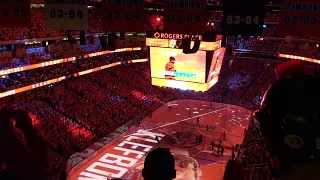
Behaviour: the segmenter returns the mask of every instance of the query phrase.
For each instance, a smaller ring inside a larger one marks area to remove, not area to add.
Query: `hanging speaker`
[[[182,45],[183,53],[184,53],[188,52],[190,49],[191,43],[191,39],[189,38],[185,39],[183,39],[182,42],[181,47]]]
[[[103,50],[107,50],[107,47],[106,36],[101,36],[99,37],[100,43],[100,44]]]
[[[80,45],[86,45],[85,32],[86,31],[80,31]]]
[[[67,36],[68,40],[68,42],[72,44],[76,44],[76,41],[73,37],[72,39],[71,32],[70,30],[67,30],[65,34]]]
[[[94,37],[93,36],[89,36],[89,43],[91,44],[95,44],[94,41]]]
[[[6,50],[8,51],[12,51],[12,46],[13,45],[9,44],[7,45],[6,46]]]
[[[55,44],[55,40],[49,40],[48,42],[49,46],[51,44]]]
[[[42,47],[46,47],[46,42],[48,41],[43,41],[41,42],[42,46]]]
[[[11,47],[12,51],[16,51],[16,44],[12,44],[12,49]]]
[[[184,39],[182,43],[183,51],[184,54],[193,54],[197,52],[199,50],[200,46],[200,40],[195,40],[192,49],[190,48],[191,44],[191,39],[189,38],[185,39]]]
[[[116,44],[116,40],[117,36],[114,34],[109,34],[108,37],[108,50],[116,50],[117,49]]]
[[[221,45],[221,47],[227,47],[227,36],[222,36]]]
[[[226,49],[226,53],[224,54],[229,55],[231,55],[229,56],[233,55],[233,49],[231,45],[227,45]]]
[[[120,32],[120,40],[125,40],[125,32]]]

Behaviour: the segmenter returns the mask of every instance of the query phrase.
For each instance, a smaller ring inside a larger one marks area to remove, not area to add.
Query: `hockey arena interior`
[[[284,31],[282,22],[305,22],[304,26],[312,34],[318,33],[312,27],[317,27],[319,14],[315,9],[312,0],[306,0],[309,5],[286,5],[285,11],[312,11],[312,17],[306,16],[301,20],[295,20],[295,16],[281,16],[282,3],[298,2],[294,0],[269,1],[265,5],[261,36],[238,35],[224,35],[224,6],[233,0],[205,0],[207,17],[204,34],[167,33],[164,11],[168,0],[144,0],[145,25],[138,26],[135,32],[125,30],[134,24],[123,26],[124,30],[116,32],[106,32],[105,8],[101,4],[114,2],[97,0],[83,1],[85,9],[83,15],[80,0],[76,10],[68,11],[64,8],[53,10],[55,1],[30,0],[30,25],[25,21],[22,28],[6,16],[24,16],[22,1],[12,1],[16,6],[8,5],[8,1],[0,1],[0,102],[0,136],[1,140],[0,179],[51,180],[109,180],[113,179],[132,180],[276,180],[319,180],[320,148],[320,122],[318,118],[320,96],[319,91],[320,62],[319,35],[282,35],[292,30]],[[75,17],[74,26],[66,21],[63,16]],[[49,18],[58,17],[60,21],[54,21]],[[89,23],[81,27],[83,19]],[[252,6],[245,3],[253,0],[244,0],[245,6]],[[293,29],[292,34],[300,32]]]

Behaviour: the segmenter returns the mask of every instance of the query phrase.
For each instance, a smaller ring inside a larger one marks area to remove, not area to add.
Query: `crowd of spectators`
[[[151,81],[150,67],[148,63],[127,64],[126,61],[134,59],[147,58],[147,53],[143,51],[134,51],[109,54],[45,67],[11,74],[0,78],[0,92],[2,92],[64,76],[68,77],[66,80],[55,84],[1,99],[0,107],[9,106],[14,109],[27,111],[32,120],[33,125],[38,135],[46,142],[48,153],[48,169],[55,172],[63,171],[67,159],[74,153],[82,150],[125,123],[135,118],[140,119],[149,114],[166,102],[178,99],[196,99],[210,101],[216,101],[238,105],[253,110],[258,106],[267,87],[276,80],[274,69],[281,62],[239,57],[225,58],[218,83],[207,92],[182,91],[177,89],[164,88],[152,86]],[[47,47],[43,47],[39,44],[16,46],[16,59],[7,51],[0,52],[0,69],[8,69],[65,57],[77,56],[101,50],[99,43],[99,38],[95,38],[95,44],[83,46],[74,46],[68,42],[60,41]],[[237,160],[241,165],[245,174],[245,179],[257,179],[274,180],[270,168],[270,161],[267,149],[258,129],[253,123],[246,132],[244,141],[238,151]],[[282,39],[251,37],[247,38],[241,37],[232,45],[236,49],[242,49],[265,52],[289,54],[315,58],[320,58],[318,47],[317,43],[289,43]],[[65,35],[65,31],[49,30],[45,28],[44,8],[32,8],[32,28],[0,29],[0,40],[5,41],[12,40],[61,36]],[[101,20],[101,8],[89,8],[89,33],[102,33]],[[147,15],[147,30],[162,30],[163,17],[156,15]],[[101,71],[78,77],[73,76],[78,72],[105,65],[114,62],[122,62],[121,65]],[[131,47],[145,44],[145,38],[132,37],[118,42],[120,47]],[[268,37],[278,37],[277,27],[268,27],[264,29],[263,36]],[[265,22],[279,22],[279,15],[275,13],[266,13]],[[221,21],[222,12],[211,12],[209,22]],[[307,70],[311,73],[318,66],[312,66]],[[320,40],[314,37],[305,37],[307,39]],[[78,34],[77,31],[70,34]]]
[[[230,67],[228,67],[228,72],[225,76],[223,80],[224,81],[223,85],[222,96],[224,96],[225,102],[233,104],[238,102],[239,98],[241,98],[244,92],[246,92],[248,87],[253,83],[259,74],[263,69],[264,63],[259,61],[251,60],[245,58],[243,59],[239,58],[234,60],[230,60],[229,63]],[[255,69],[254,71],[252,70]]]
[[[150,82],[150,69],[148,63],[125,64],[102,71],[82,76],[59,83],[50,87],[45,87],[29,92],[3,98],[0,103],[2,105],[10,105],[14,108],[28,111],[39,134],[48,144],[50,162],[58,162],[48,165],[50,168],[55,169],[62,167],[68,157],[75,152],[81,150],[98,139],[136,116],[136,111],[146,115],[162,105],[162,103],[178,99],[197,99],[213,101],[219,96],[218,94],[220,87],[237,73],[230,73],[242,69],[243,73],[247,73],[255,77],[255,73],[250,71],[250,67],[254,69],[258,67],[262,68],[263,64],[256,61],[249,61],[247,67],[243,67],[243,60],[236,59],[231,64],[229,59],[225,61],[222,70],[221,83],[211,89],[207,93],[188,91],[181,91],[176,89],[153,87]],[[119,61],[123,61],[132,59],[145,58],[146,54],[142,51],[134,52],[123,52],[94,57],[77,61],[54,65],[23,72],[11,74],[10,79],[15,82],[12,86],[2,90],[8,90],[38,82],[73,74],[77,72]],[[230,89],[230,97],[233,97],[244,92],[237,89]],[[66,140],[62,144],[61,138]]]
[[[275,79],[274,68],[281,62],[273,61],[261,61],[257,59],[241,57],[236,57],[235,59],[225,58],[222,68],[218,83],[207,92],[202,94],[210,94],[210,97],[214,100],[220,100],[226,103],[230,103],[240,105],[253,110],[260,102],[264,91]],[[142,51],[135,51],[131,52],[121,52],[83,59],[72,62],[63,63],[30,70],[11,74],[0,79],[0,93],[21,87],[53,79],[64,76],[68,77],[72,77],[78,72],[98,67],[115,62],[123,62],[134,59],[146,58],[147,56],[146,52]],[[151,93],[158,94],[157,92],[153,92],[152,86],[150,84],[150,71],[149,67],[144,67],[139,71],[147,73],[144,75],[138,75],[138,71],[129,69],[133,73],[124,73],[121,66],[113,68],[117,70],[110,69],[111,71],[121,78],[127,78],[129,83],[134,81],[130,79],[138,78],[135,76],[143,76],[145,79],[140,83],[144,83],[144,87],[150,87],[146,93]],[[316,67],[311,67],[308,71],[312,72]],[[139,88],[138,84],[131,84],[137,88]]]
[[[11,68],[20,67],[28,65],[57,59],[62,58],[82,55],[86,53],[75,45],[66,41],[57,41],[56,43],[50,44],[46,47],[43,47],[40,43],[32,44],[33,45],[18,44],[15,46],[17,51],[11,51],[5,50],[0,53],[0,70]]]
[[[248,128],[245,132],[245,136],[243,141],[238,150],[236,160],[241,166],[244,175],[243,179],[250,180],[258,179],[261,180],[273,180],[275,179],[272,173],[271,168],[271,161],[269,155],[268,149],[266,145],[265,139],[262,138],[260,131],[257,125],[252,120]]]
[[[273,53],[276,55],[281,54],[285,54],[298,56],[317,59],[320,59],[319,43],[315,42],[303,42],[299,41],[293,42],[288,42],[284,39],[263,38],[255,37],[239,37],[236,42],[232,43],[231,43],[234,49],[257,51],[261,53]]]
[[[55,60],[63,58],[76,57],[82,56],[89,53],[98,52],[103,50],[100,43],[99,37],[94,37],[93,42],[94,43],[90,43],[88,39],[86,45],[81,45],[79,41],[75,43],[71,43],[68,41],[59,40],[49,44],[45,47],[39,42],[31,44],[15,44],[15,51],[9,51],[5,49],[5,46],[2,47],[2,50],[0,50],[0,70],[25,66],[33,64]],[[118,39],[117,42],[116,40],[118,49],[125,48],[139,47],[144,48],[145,46],[145,36],[128,36],[123,40]]]
[[[136,118],[139,111],[139,118],[146,116],[166,102],[178,99],[196,99],[210,101],[218,101],[242,106],[252,110],[261,102],[261,97],[268,86],[276,80],[274,69],[280,62],[249,58],[233,57],[228,57],[223,61],[219,82],[206,92],[183,91],[176,89],[156,87],[151,85],[150,63],[127,63],[83,76],[70,78],[61,82],[9,97],[1,98],[0,106],[9,105],[14,108],[27,111],[39,136],[43,138],[48,146],[48,163],[48,167],[53,171],[62,171],[67,158],[76,151],[80,151],[108,133],[132,119]],[[131,59],[146,58],[146,52],[141,51],[114,53],[46,67],[9,75],[11,80],[20,82],[13,85],[11,89],[63,76],[73,75],[77,72],[116,62],[123,62]],[[259,134],[259,130],[253,126],[247,130],[245,139],[239,151],[237,159],[244,169],[247,179],[272,179],[269,164],[269,158]]]
[[[116,62],[123,62],[133,59],[146,58],[147,54],[143,51],[114,53],[36,69],[11,74],[5,77],[0,78],[0,93],[28,85],[64,76],[68,77],[68,80],[46,87],[39,88],[31,91],[0,99],[0,107],[9,105],[15,109],[27,111],[39,136],[46,141],[48,152],[48,169],[54,172],[63,172],[66,161],[73,153],[80,151],[115,129],[132,119],[136,118],[139,111],[138,119],[146,116],[166,102],[178,99],[196,99],[210,101],[218,101],[242,106],[253,111],[258,106],[267,87],[276,80],[274,69],[281,62],[262,61],[258,59],[237,57],[224,60],[218,83],[207,92],[182,91],[177,89],[163,88],[151,86],[150,67],[148,63],[127,64],[126,63],[112,68],[78,77],[71,76],[78,72]],[[38,44],[23,46],[17,46],[17,58],[1,55],[0,67],[3,69],[28,65],[53,59],[80,55],[101,50],[98,38],[97,43],[92,45],[72,47],[68,42],[61,41],[46,48]],[[245,174],[245,179],[262,179],[269,180],[273,179],[270,167],[270,160],[264,143],[260,136],[258,128],[253,125],[246,132],[245,139],[238,152],[237,160],[241,165]],[[317,44],[299,44],[287,43],[283,40],[256,38],[239,38],[233,48],[270,52],[277,52],[316,58],[319,57]],[[38,20],[31,29],[17,28],[12,32],[6,29],[0,30],[0,39],[7,40],[35,37],[62,36],[65,32],[45,29],[42,8],[32,10],[34,18]],[[91,28],[89,32],[101,32],[101,18],[94,18],[99,17],[100,9],[89,9],[89,16]],[[147,16],[150,30],[161,29],[162,16]],[[120,41],[121,47],[130,47],[137,44],[136,39],[129,39],[125,41]],[[266,28],[264,32],[265,36],[275,36],[277,32],[276,28]],[[278,21],[278,15],[269,14],[265,17],[270,21]],[[219,19],[221,14],[213,13],[214,19]],[[48,59],[42,57],[50,55]],[[315,68],[311,67],[310,72]]]
[[[10,106],[15,109],[26,110],[32,119],[35,128],[39,136],[47,142],[49,154],[48,157],[48,166],[51,170],[58,171],[63,170],[63,166],[69,156],[75,152],[82,150],[105,135],[129,120],[136,116],[136,112],[140,112],[149,111],[162,105],[159,100],[148,95],[141,96],[137,91],[114,77],[106,71],[96,74],[91,74],[88,76],[82,76],[66,85],[62,83],[56,85],[48,89],[36,90],[30,93],[24,93],[1,99],[0,106]],[[151,100],[144,104],[145,97],[149,97]]]
[[[279,64],[275,63],[273,64],[265,64],[261,73],[256,79],[254,82],[254,83],[249,90],[250,91],[245,92],[243,96],[240,100],[238,104],[249,109],[254,109],[258,106],[262,99],[264,92],[268,87],[269,85],[273,83],[273,82],[276,78],[274,70],[274,68]]]
[[[146,54],[142,51],[133,51],[131,52],[123,52],[107,54],[107,55],[78,60],[75,62],[70,62],[48,66],[41,68],[34,69],[17,73],[10,74],[4,77],[5,78],[0,78],[0,92],[8,91],[14,89],[28,85],[31,85],[36,83],[45,81],[57,78],[64,76],[68,77],[73,75],[78,72],[98,67],[115,62],[123,62],[129,60],[142,58],[146,58]]]

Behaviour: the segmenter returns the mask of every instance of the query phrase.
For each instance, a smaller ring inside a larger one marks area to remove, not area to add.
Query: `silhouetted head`
[[[38,177],[48,176],[45,171],[46,159],[47,159],[46,154],[46,147],[44,143],[38,138],[34,129],[32,125],[32,122],[27,112],[23,111],[18,111],[12,110],[4,109],[0,111],[0,148],[0,168],[2,169],[0,173],[0,179],[39,179]]]
[[[144,168],[142,170],[142,176],[143,176],[145,180],[171,180],[175,178],[176,178],[176,176],[175,163],[174,158],[170,152],[170,150],[165,148],[157,148],[152,151],[146,156],[144,164]]]
[[[281,78],[271,85],[265,94],[259,110],[254,113],[254,117],[260,124],[262,135],[265,136],[271,146],[272,150],[271,158],[276,171],[280,179],[300,179],[306,179],[311,180],[316,179],[320,179],[318,171],[320,163],[320,89],[320,79],[315,77],[303,75],[294,75],[289,77]]]
[[[226,165],[224,175],[223,180],[243,180],[243,175],[242,171],[241,166],[237,161],[233,160],[229,160]]]

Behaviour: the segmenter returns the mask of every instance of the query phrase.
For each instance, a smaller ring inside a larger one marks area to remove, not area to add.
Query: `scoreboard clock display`
[[[265,5],[264,1],[250,0],[239,1],[237,0],[226,0],[223,5],[223,9],[222,32],[223,35],[234,36],[240,35],[247,36],[258,36],[262,35],[264,20],[265,9]]]

